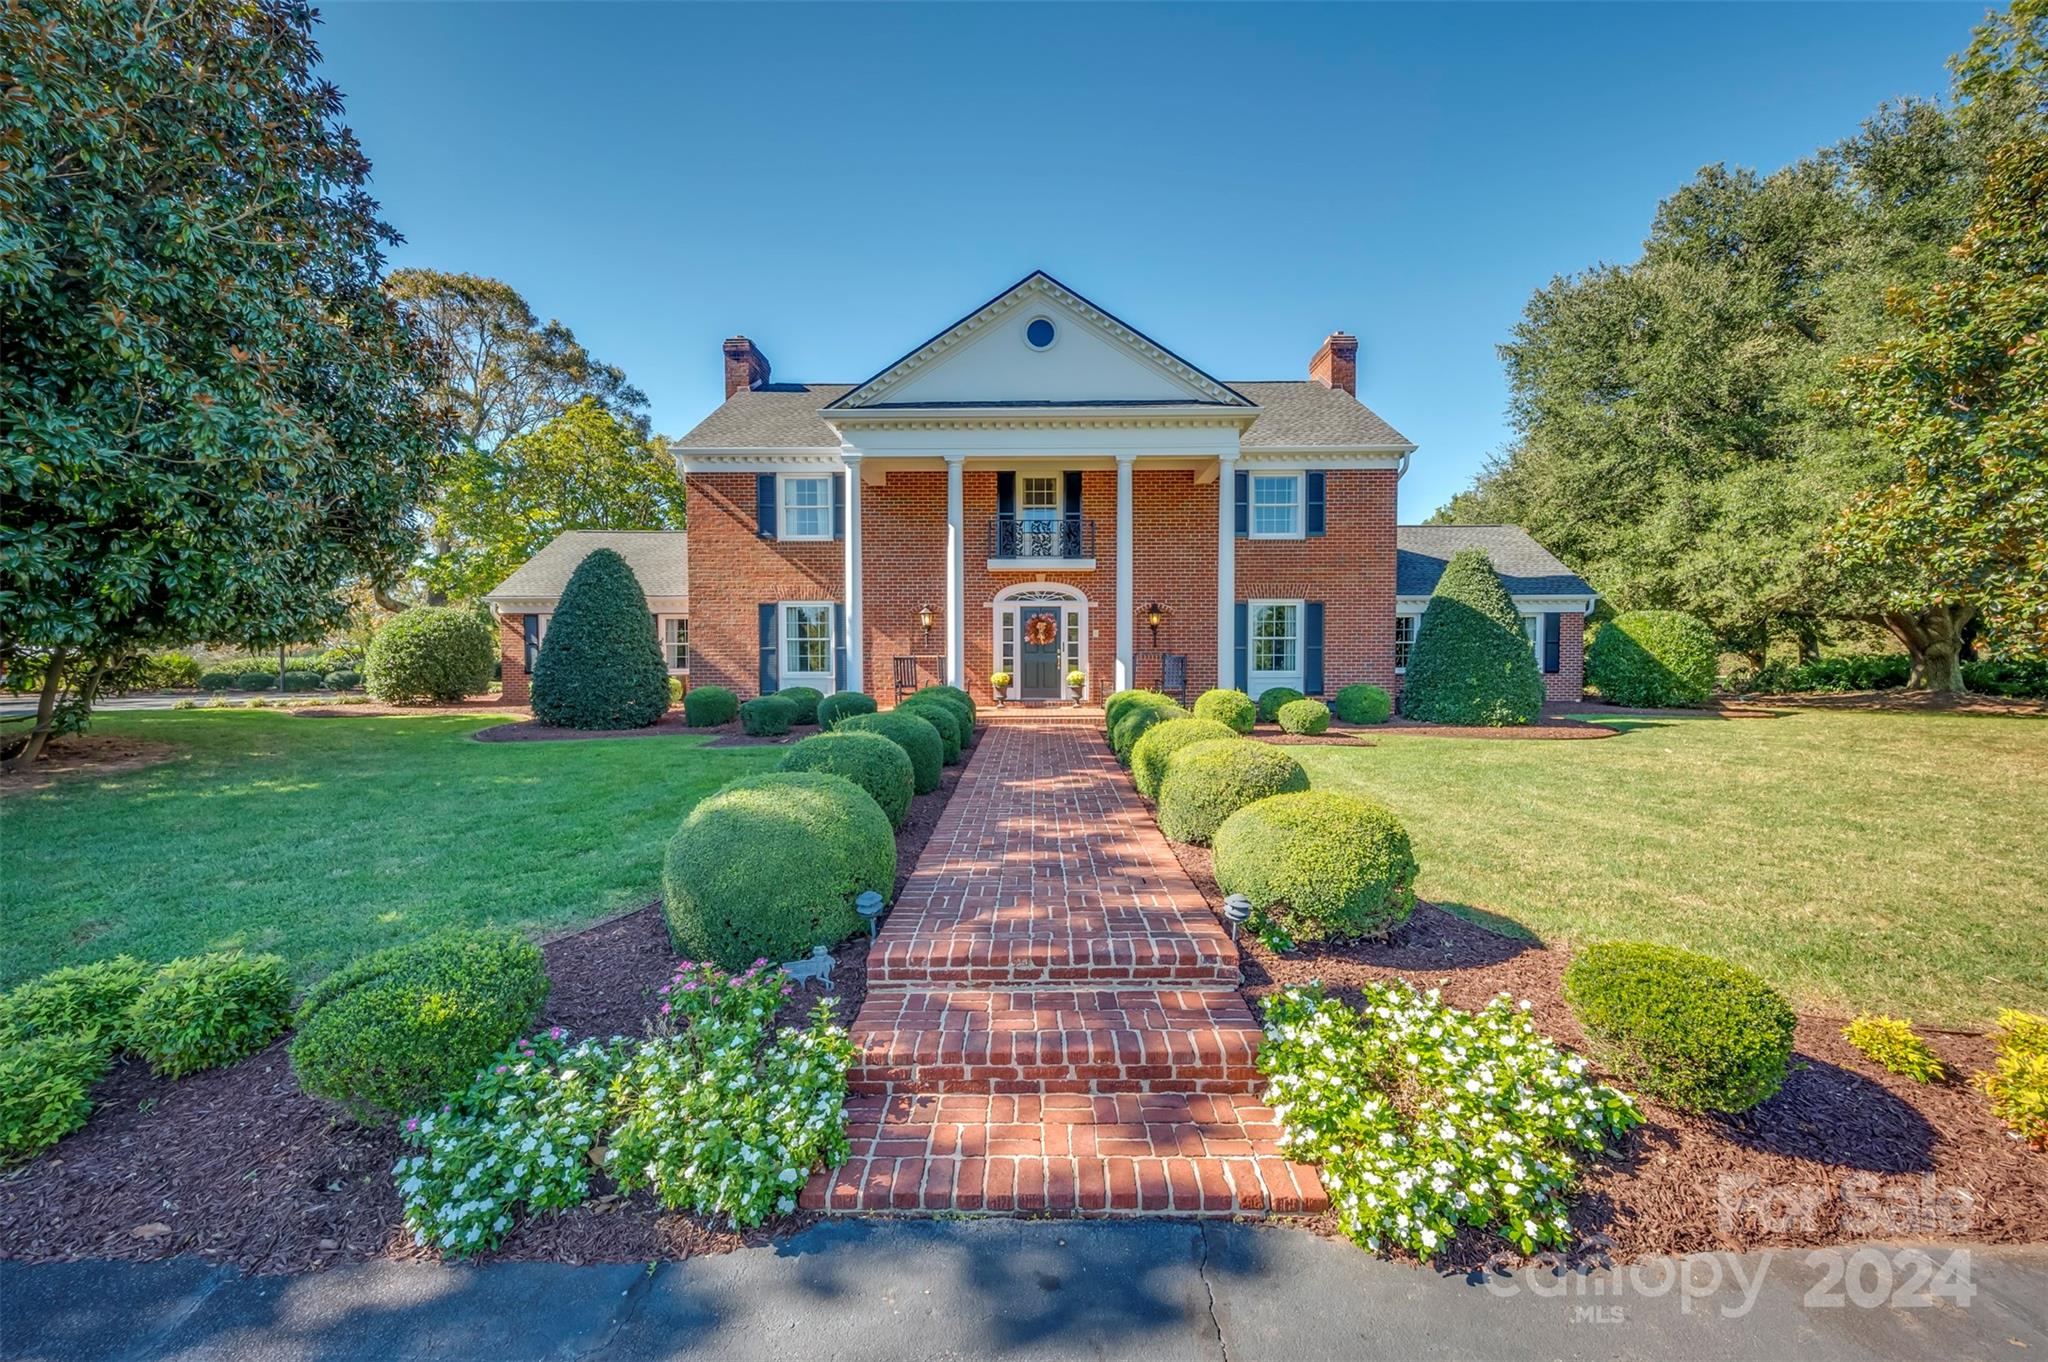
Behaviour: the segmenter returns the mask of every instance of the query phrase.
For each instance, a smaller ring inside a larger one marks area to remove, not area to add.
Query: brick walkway
[[[848,1212],[984,1210],[1017,1212],[1223,1214],[1322,1210],[1328,1201],[1313,1170],[1280,1157],[1273,1115],[1257,1101],[1257,1026],[1239,993],[1237,952],[1102,744],[1096,719],[1056,713],[991,722],[871,952],[868,997],[852,1029],[862,1053],[851,1076],[849,1163],[805,1187],[804,1205]]]

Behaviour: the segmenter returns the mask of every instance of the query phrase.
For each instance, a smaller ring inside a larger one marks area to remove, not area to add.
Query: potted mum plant
[[[1082,670],[1077,668],[1069,671],[1066,678],[1070,691],[1070,703],[1078,704],[1082,696],[1086,681],[1086,673]]]
[[[1009,688],[1013,682],[1013,675],[1007,671],[997,671],[992,674],[989,679],[994,700],[997,707],[1003,707]]]

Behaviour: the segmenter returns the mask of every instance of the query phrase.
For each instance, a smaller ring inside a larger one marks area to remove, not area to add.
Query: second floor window
[[[832,533],[832,498],[830,476],[785,477],[781,478],[782,516],[781,539],[828,540]]]
[[[1301,477],[1297,474],[1254,474],[1251,479],[1251,533],[1254,537],[1271,538],[1299,537],[1302,533],[1301,506]]]
[[[1057,516],[1060,508],[1060,477],[1028,475],[1019,478],[1019,496],[1020,512],[1023,517],[1034,519],[1049,519]]]

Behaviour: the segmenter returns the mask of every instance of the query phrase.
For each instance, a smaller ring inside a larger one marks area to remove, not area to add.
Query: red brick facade
[[[1324,674],[1326,694],[1361,680],[1388,688],[1393,682],[1393,623],[1395,603],[1397,473],[1394,469],[1332,470],[1326,474],[1326,535],[1293,540],[1238,539],[1234,561],[1238,600],[1271,599],[1321,601],[1324,606]]]
[[[1576,612],[1561,614],[1560,623],[1559,671],[1544,674],[1546,701],[1575,704],[1583,698],[1583,636],[1584,614]]]
[[[505,614],[498,617],[501,653],[501,698],[505,703],[523,705],[530,703],[530,680],[525,663],[524,633],[525,615]]]
[[[745,698],[760,694],[759,603],[788,600],[842,601],[843,545],[837,541],[786,542],[758,537],[754,474],[690,474],[687,480],[689,519],[691,685],[723,685]],[[876,527],[869,525],[863,542],[871,542]]]

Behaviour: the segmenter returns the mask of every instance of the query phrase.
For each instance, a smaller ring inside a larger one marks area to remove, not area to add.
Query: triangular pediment
[[[864,410],[1024,407],[1191,405],[1248,409],[1256,404],[1043,273],[1037,271],[823,409],[826,417]]]

